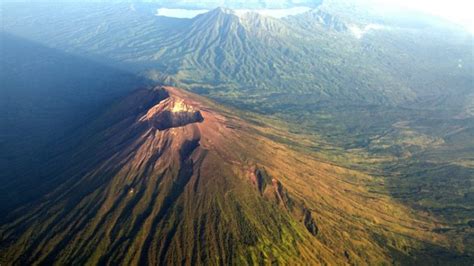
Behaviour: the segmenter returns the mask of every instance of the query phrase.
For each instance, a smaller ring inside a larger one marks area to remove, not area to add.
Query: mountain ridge
[[[49,175],[62,180],[61,184],[41,199],[16,210],[0,228],[0,261],[11,261],[15,264],[33,263],[44,264],[55,263],[132,264],[149,263],[248,264],[269,262],[278,263],[375,263],[389,260],[393,256],[403,256],[405,247],[412,252],[425,245],[445,245],[443,237],[432,232],[435,223],[421,221],[404,208],[384,196],[371,193],[359,184],[370,182],[373,178],[353,171],[317,161],[312,157],[264,137],[261,133],[272,134],[276,129],[263,125],[249,124],[231,112],[199,96],[172,87],[138,90],[110,109],[90,124],[90,134],[83,135],[84,141],[75,149],[68,164],[49,170]],[[393,242],[390,247],[399,253],[394,253],[372,235],[376,232],[383,239]],[[364,208],[369,201],[376,207],[370,209]]]
[[[270,18],[253,13],[236,16],[225,10],[215,10],[196,19],[180,19],[155,16],[148,5],[135,10],[127,5],[108,5],[40,6],[32,4],[12,7],[6,3],[2,26],[8,31],[39,41],[57,49],[84,56],[137,73],[145,73],[159,83],[185,88],[235,108],[229,109],[190,93],[171,88],[140,90],[112,107],[99,117],[92,114],[82,127],[65,132],[59,127],[46,128],[56,134],[41,153],[31,153],[15,167],[7,162],[2,185],[2,208],[10,209],[20,202],[29,203],[6,217],[0,217],[0,262],[83,264],[88,261],[106,264],[150,262],[221,264],[289,263],[366,264],[472,264],[474,241],[472,187],[473,114],[472,109],[472,35],[427,18],[410,14],[381,15],[336,5],[323,7],[314,12],[283,19]],[[66,103],[57,93],[73,100],[70,85],[85,84],[85,89],[75,91],[97,98],[93,88],[101,88],[102,93],[119,93],[126,84],[91,67],[63,72],[60,66],[71,62],[61,55],[52,65],[50,52],[27,56],[10,45],[6,54],[12,70],[24,75],[11,74],[29,89],[39,79],[51,84],[50,76],[59,81],[54,90],[40,88],[43,96]],[[9,101],[6,112],[12,125],[25,123],[25,135],[39,135],[28,123],[45,119],[55,122],[71,106],[58,104],[51,112],[37,112],[29,106],[52,108],[42,98],[0,98]],[[35,141],[17,136],[20,152]],[[9,107],[23,106],[24,113],[10,112]],[[28,71],[29,67],[49,69],[53,72]],[[13,158],[9,150],[1,149],[3,158]],[[74,124],[76,111],[70,110],[71,121],[64,125]],[[103,86],[95,87],[92,80],[104,80]],[[18,84],[9,91],[20,91]],[[21,120],[26,113],[32,120]],[[83,104],[83,112],[92,111]]]

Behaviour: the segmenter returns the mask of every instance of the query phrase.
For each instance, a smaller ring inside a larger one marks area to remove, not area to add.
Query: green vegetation
[[[122,71],[91,67],[83,61],[78,68],[64,70],[61,57],[52,72],[40,73],[45,77],[62,77],[76,86],[72,94],[66,93],[56,99],[44,98],[37,107],[50,122],[41,124],[49,142],[32,139],[4,149],[2,155],[31,154],[33,150],[21,151],[31,143],[50,143],[68,132],[48,129],[61,127],[60,121],[76,120],[77,109],[92,114],[107,101],[97,101],[88,106],[70,102],[68,97],[84,100],[114,98],[143,81],[123,72],[130,71],[159,83],[178,86],[208,97],[233,108],[252,124],[254,130],[267,138],[291,147],[300,153],[290,154],[299,158],[303,154],[365,173],[373,177],[369,182],[359,176],[352,181],[368,190],[367,198],[377,197],[395,199],[397,203],[388,202],[386,211],[399,210],[401,219],[408,217],[408,213],[392,206],[401,203],[417,213],[417,218],[434,224],[418,227],[431,230],[429,237],[450,239],[449,244],[431,243],[425,239],[415,243],[407,240],[406,235],[415,235],[418,240],[425,238],[413,232],[406,233],[404,227],[376,227],[367,216],[355,216],[341,226],[328,206],[322,207],[317,194],[297,187],[289,188],[299,195],[305,195],[310,206],[325,211],[323,226],[322,243],[331,246],[346,241],[346,234],[355,234],[354,241],[361,240],[360,247],[353,242],[338,252],[360,263],[367,263],[350,250],[361,252],[374,243],[384,247],[366,255],[385,262],[384,252],[401,262],[471,263],[474,253],[473,225],[474,221],[474,128],[472,35],[458,30],[452,25],[429,18],[383,17],[329,3],[312,12],[283,19],[275,19],[252,14],[240,18],[221,8],[192,19],[154,17],[152,5],[104,5],[98,4],[54,6],[47,4],[6,4],[1,7],[10,11],[2,13],[2,30],[29,39],[63,52],[84,56],[94,61],[121,69]],[[248,206],[225,206],[221,199],[212,199],[220,208],[211,209],[212,217],[246,217],[228,223],[237,228],[234,235],[227,237],[222,229],[208,228],[213,238],[227,239],[225,246],[238,239],[253,247],[246,256],[257,262],[259,257],[285,262],[285,256],[295,256],[295,249],[284,255],[276,247],[268,248],[268,244],[277,241],[270,233],[260,239],[252,232],[259,216]],[[4,57],[9,60],[7,71],[2,71],[2,80],[32,75],[30,60],[35,54],[23,57],[21,68],[14,57]],[[182,212],[178,207],[152,237],[175,235]],[[291,218],[287,227],[279,231],[279,246],[291,246],[302,228],[293,226]],[[18,182],[7,182],[1,189],[14,197],[16,191],[31,192],[25,188],[11,190]],[[373,24],[379,27],[357,37],[351,29]],[[28,130],[28,116],[9,113],[12,120],[25,121],[26,126],[19,127],[18,132]],[[24,163],[4,171],[6,179],[32,162]],[[225,251],[199,255],[219,260],[231,251]],[[37,62],[41,66],[52,57],[40,49]],[[10,50],[14,48],[3,43],[16,37],[2,34],[2,46]],[[36,100],[24,98],[26,111]],[[107,248],[110,243],[98,244],[98,254]],[[31,87],[29,83],[12,83],[14,87]],[[132,244],[126,236],[117,246]],[[113,88],[99,94],[95,94],[97,88]],[[141,224],[140,218],[122,224]],[[76,97],[79,90],[92,97]],[[178,244],[171,252],[182,255]],[[37,111],[30,111],[31,117],[38,121]],[[70,113],[63,112],[65,106],[74,106]],[[146,240],[150,248],[159,240]],[[40,84],[50,84],[50,80],[35,80]],[[131,262],[134,254],[122,254]],[[97,262],[105,259],[99,255],[93,255]],[[45,105],[54,106],[54,110],[43,110]],[[341,174],[347,182],[352,174]],[[40,94],[42,85],[32,89]],[[89,94],[82,90],[86,87],[95,93]],[[145,199],[149,202],[153,194],[149,192]],[[3,166],[10,166],[9,160],[3,160]],[[123,215],[130,214],[130,209],[124,209]],[[71,131],[78,124],[68,124]],[[207,222],[207,217],[193,217]],[[134,234],[127,231],[116,235]],[[90,80],[106,82],[92,84]],[[280,172],[292,172],[290,167]],[[146,215],[150,210],[139,209]],[[57,162],[47,166],[54,169]],[[9,196],[1,201],[11,201]]]

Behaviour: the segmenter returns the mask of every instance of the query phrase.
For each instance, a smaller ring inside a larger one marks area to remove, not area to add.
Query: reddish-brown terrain
[[[312,154],[293,149],[276,139],[292,140],[293,136],[284,134],[278,128],[244,118],[237,112],[224,108],[196,95],[171,87],[157,88],[150,90],[139,90],[115,105],[91,123],[81,135],[80,145],[75,148],[67,164],[53,166],[47,174],[62,182],[52,192],[9,215],[7,223],[0,227],[0,261],[17,265],[32,264],[146,264],[236,264],[240,265],[261,263],[300,264],[378,264],[414,255],[423,260],[421,249],[427,245],[444,246],[447,240],[431,231],[436,225],[425,217],[419,217],[387,196],[370,192],[368,187],[381,181],[370,176],[317,160]]]

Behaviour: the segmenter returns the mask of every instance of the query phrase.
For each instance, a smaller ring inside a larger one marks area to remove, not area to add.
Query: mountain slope
[[[301,97],[310,97],[315,103],[337,100],[345,102],[350,101],[365,103],[399,103],[416,97],[409,87],[402,84],[384,71],[386,67],[378,61],[366,56],[364,49],[356,42],[351,34],[343,32],[338,35],[324,29],[312,31],[302,28],[291,20],[280,20],[253,13],[238,15],[227,9],[219,8],[191,19],[188,27],[184,27],[170,38],[157,45],[157,50],[147,62],[162,62],[174,68],[156,68],[156,71],[162,72],[172,77],[178,85],[225,99],[237,95],[240,102],[248,103],[254,100],[243,101],[243,95],[253,96],[259,98],[277,97],[277,101],[285,101],[283,97],[289,94]]]
[[[178,85],[208,93],[228,100],[236,95],[269,96],[287,94],[288,88],[302,97],[312,94],[311,99],[316,102],[331,100],[357,101],[374,103],[387,102],[392,103],[412,99],[414,95],[407,86],[403,86],[384,72],[382,66],[376,61],[368,60],[359,46],[350,35],[335,36],[330,32],[320,31],[316,33],[302,29],[286,20],[266,17],[255,13],[239,16],[228,10],[219,8],[191,19],[171,19],[146,15],[140,16],[122,6],[88,6],[81,8],[62,10],[51,14],[51,8],[39,7],[35,9],[35,23],[17,24],[16,20],[29,14],[28,8],[19,8],[8,14],[5,25],[6,30],[30,37],[54,47],[72,52],[77,51],[108,63],[119,64],[139,72],[157,72],[172,77]],[[65,26],[58,29],[45,29],[39,33],[37,27],[50,20]],[[89,14],[90,19],[83,20],[83,13]],[[68,31],[70,27],[78,28],[74,32]]]
[[[410,211],[383,195],[369,192],[365,185],[380,182],[369,176],[315,160],[312,156],[292,149],[265,136],[277,136],[282,133],[276,128],[240,119],[232,112],[192,94],[170,87],[137,91],[91,122],[87,129],[68,137],[82,139],[71,154],[66,153],[59,156],[68,158],[69,163],[59,165],[53,161],[46,164],[45,182],[54,177],[63,183],[39,200],[32,202],[10,214],[0,227],[0,261],[16,264],[71,264],[78,263],[107,264],[168,263],[231,264],[278,263],[371,264],[406,259],[410,261],[429,260],[430,254],[422,249],[429,247],[436,251],[447,245],[446,239],[432,231],[437,225],[425,217],[415,217]]]
[[[178,85],[226,102],[230,102],[262,112],[274,113],[286,106],[293,106],[293,101],[286,100],[290,97],[297,98],[304,105],[396,105],[410,103],[423,97],[443,95],[446,91],[460,95],[472,79],[472,35],[434,22],[434,18],[416,17],[421,23],[398,24],[393,21],[408,19],[390,14],[386,19],[366,7],[344,1],[325,1],[321,6],[304,14],[279,19],[267,17],[254,13],[239,15],[227,9],[219,8],[191,19],[180,19],[152,16],[151,12],[142,13],[132,9],[127,5],[90,5],[61,9],[45,6],[5,6],[12,10],[5,15],[5,30],[26,36],[63,50],[79,52],[100,60],[140,72],[172,85]],[[57,28],[43,27],[52,22],[64,27]],[[35,12],[34,20],[21,19],[29,16],[31,12]]]
[[[36,182],[32,178],[37,171],[37,166],[43,163],[41,158],[48,157],[57,140],[71,131],[75,130],[86,122],[91,115],[103,112],[103,107],[128,94],[135,88],[145,86],[146,80],[133,74],[89,60],[68,54],[4,32],[0,32],[0,185],[0,213],[30,197],[33,193],[19,196],[25,192],[23,188],[31,182]],[[21,178],[18,174],[26,169],[30,170],[30,174],[24,174]]]

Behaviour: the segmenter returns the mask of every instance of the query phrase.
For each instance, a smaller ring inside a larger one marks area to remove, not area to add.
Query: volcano
[[[106,112],[90,121],[86,130],[71,133],[66,139],[78,139],[78,144],[70,152],[67,162],[59,165],[52,158],[46,171],[48,178],[61,181],[48,193],[11,213],[0,228],[0,248],[1,260],[15,265],[32,264],[89,264],[112,265],[161,264],[204,264],[208,265],[269,263],[286,264],[370,264],[390,261],[396,256],[407,257],[414,252],[413,248],[427,243],[442,244],[444,239],[432,232],[433,224],[418,219],[407,209],[383,195],[369,192],[365,184],[375,181],[373,177],[318,160],[310,153],[291,148],[280,139],[291,139],[276,127],[247,118],[239,112],[225,108],[197,95],[172,87],[158,87],[137,91],[109,108]]]

